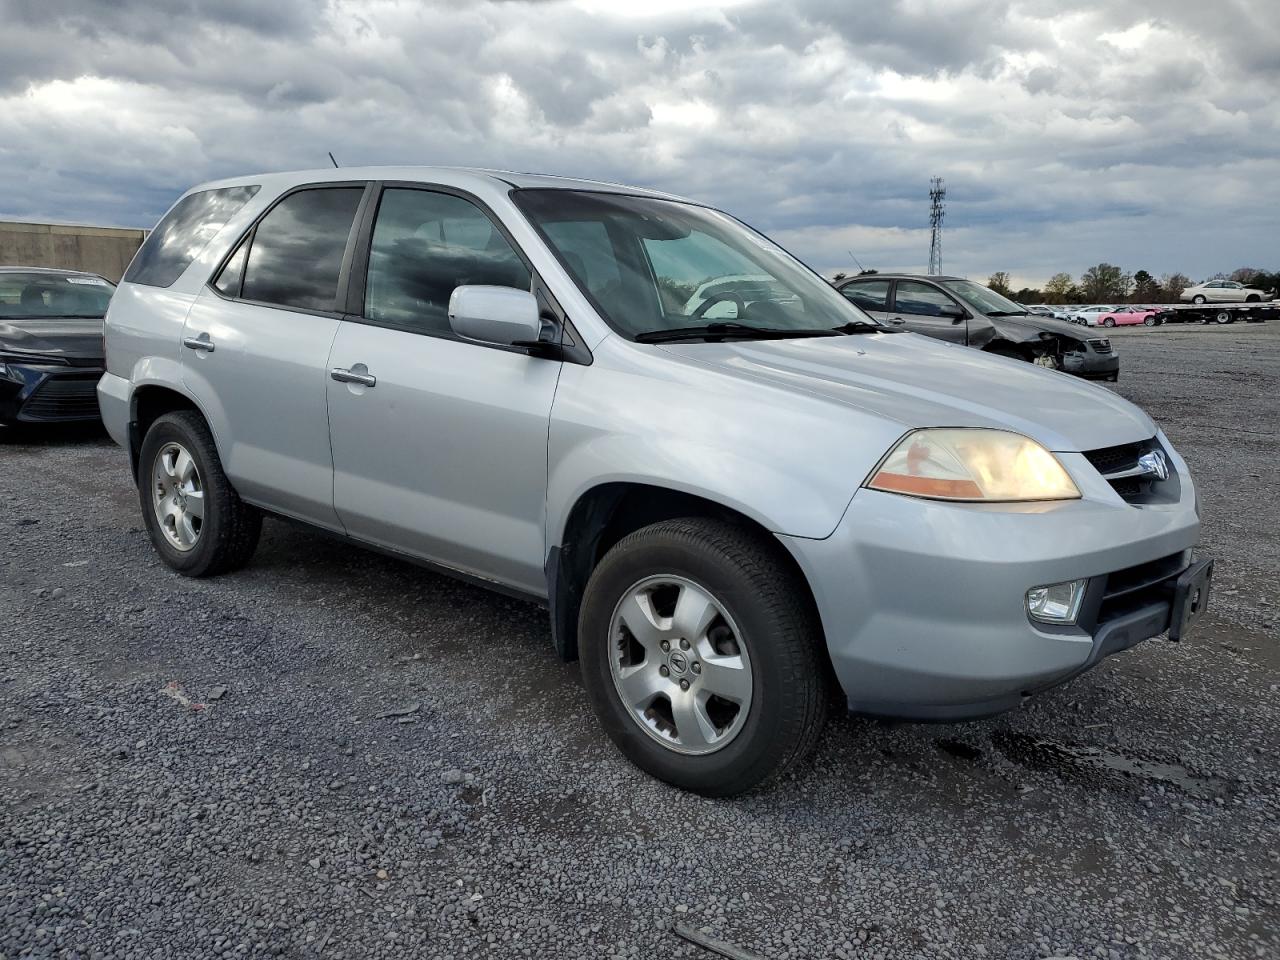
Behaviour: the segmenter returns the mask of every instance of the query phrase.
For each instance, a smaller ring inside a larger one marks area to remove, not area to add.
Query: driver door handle
[[[372,388],[376,385],[376,377],[371,374],[365,374],[354,372],[346,368],[335,367],[330,370],[331,379],[343,383],[353,383]]]
[[[190,349],[207,352],[213,352],[215,348],[213,343],[207,333],[203,333],[196,337],[184,337],[182,342],[184,346]]]

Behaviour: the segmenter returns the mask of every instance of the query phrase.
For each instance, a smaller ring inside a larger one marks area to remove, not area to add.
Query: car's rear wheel
[[[138,469],[138,485],[144,520],[156,551],[170,567],[188,576],[199,577],[228,572],[246,564],[256,548],[261,528],[261,512],[241,500],[223,472],[211,432],[199,413],[181,411],[160,416],[148,429],[142,445]]]
[[[1195,295],[1192,299],[1193,304],[1202,304],[1206,303],[1206,297],[1203,295]]]
[[[1143,323],[1146,326],[1151,327],[1156,325],[1156,320],[1154,316],[1149,315],[1144,318]]]
[[[1115,327],[1116,321],[1112,318],[1106,318],[1103,322],[1103,326],[1109,328]]]
[[[585,593],[579,624],[579,650],[587,692],[604,728],[622,752],[641,769],[671,784],[710,796],[730,796],[750,789],[793,766],[811,751],[824,724],[831,680],[821,651],[822,635],[804,584],[765,537],[724,521],[685,519],[654,524],[625,537],[606,554],[592,574]]]

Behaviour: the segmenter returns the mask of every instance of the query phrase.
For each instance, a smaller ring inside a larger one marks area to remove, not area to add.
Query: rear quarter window
[[[137,253],[124,277],[123,281],[165,288],[177,280],[190,264],[225,225],[259,190],[257,184],[214,189],[193,193],[181,199],[157,225]]]

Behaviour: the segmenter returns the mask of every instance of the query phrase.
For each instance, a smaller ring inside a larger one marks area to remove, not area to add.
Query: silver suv
[[[880,324],[763,236],[717,210],[645,190],[549,177],[456,169],[370,168],[266,175],[207,184],[184,195],[149,236],[112,300],[106,324],[108,369],[98,388],[104,423],[129,453],[150,538],[166,564],[191,577],[231,571],[251,560],[264,514],[279,515],[549,605],[554,651],[581,660],[586,689],[606,731],[633,762],[662,779],[712,796],[740,793],[796,763],[813,747],[833,696],[860,713],[948,720],[1000,712],[1095,665],[1101,658],[1165,631],[1176,640],[1207,600],[1211,564],[1191,560],[1200,525],[1187,466],[1146,414],[1108,391],[1058,372],[949,345]]]

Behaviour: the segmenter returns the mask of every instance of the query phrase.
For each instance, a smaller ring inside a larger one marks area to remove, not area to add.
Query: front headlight
[[[1078,499],[1081,493],[1057,459],[1039,443],[1019,434],[1000,430],[969,428],[937,428],[916,430],[900,440],[865,484],[875,490],[931,499],[1000,502]]]

